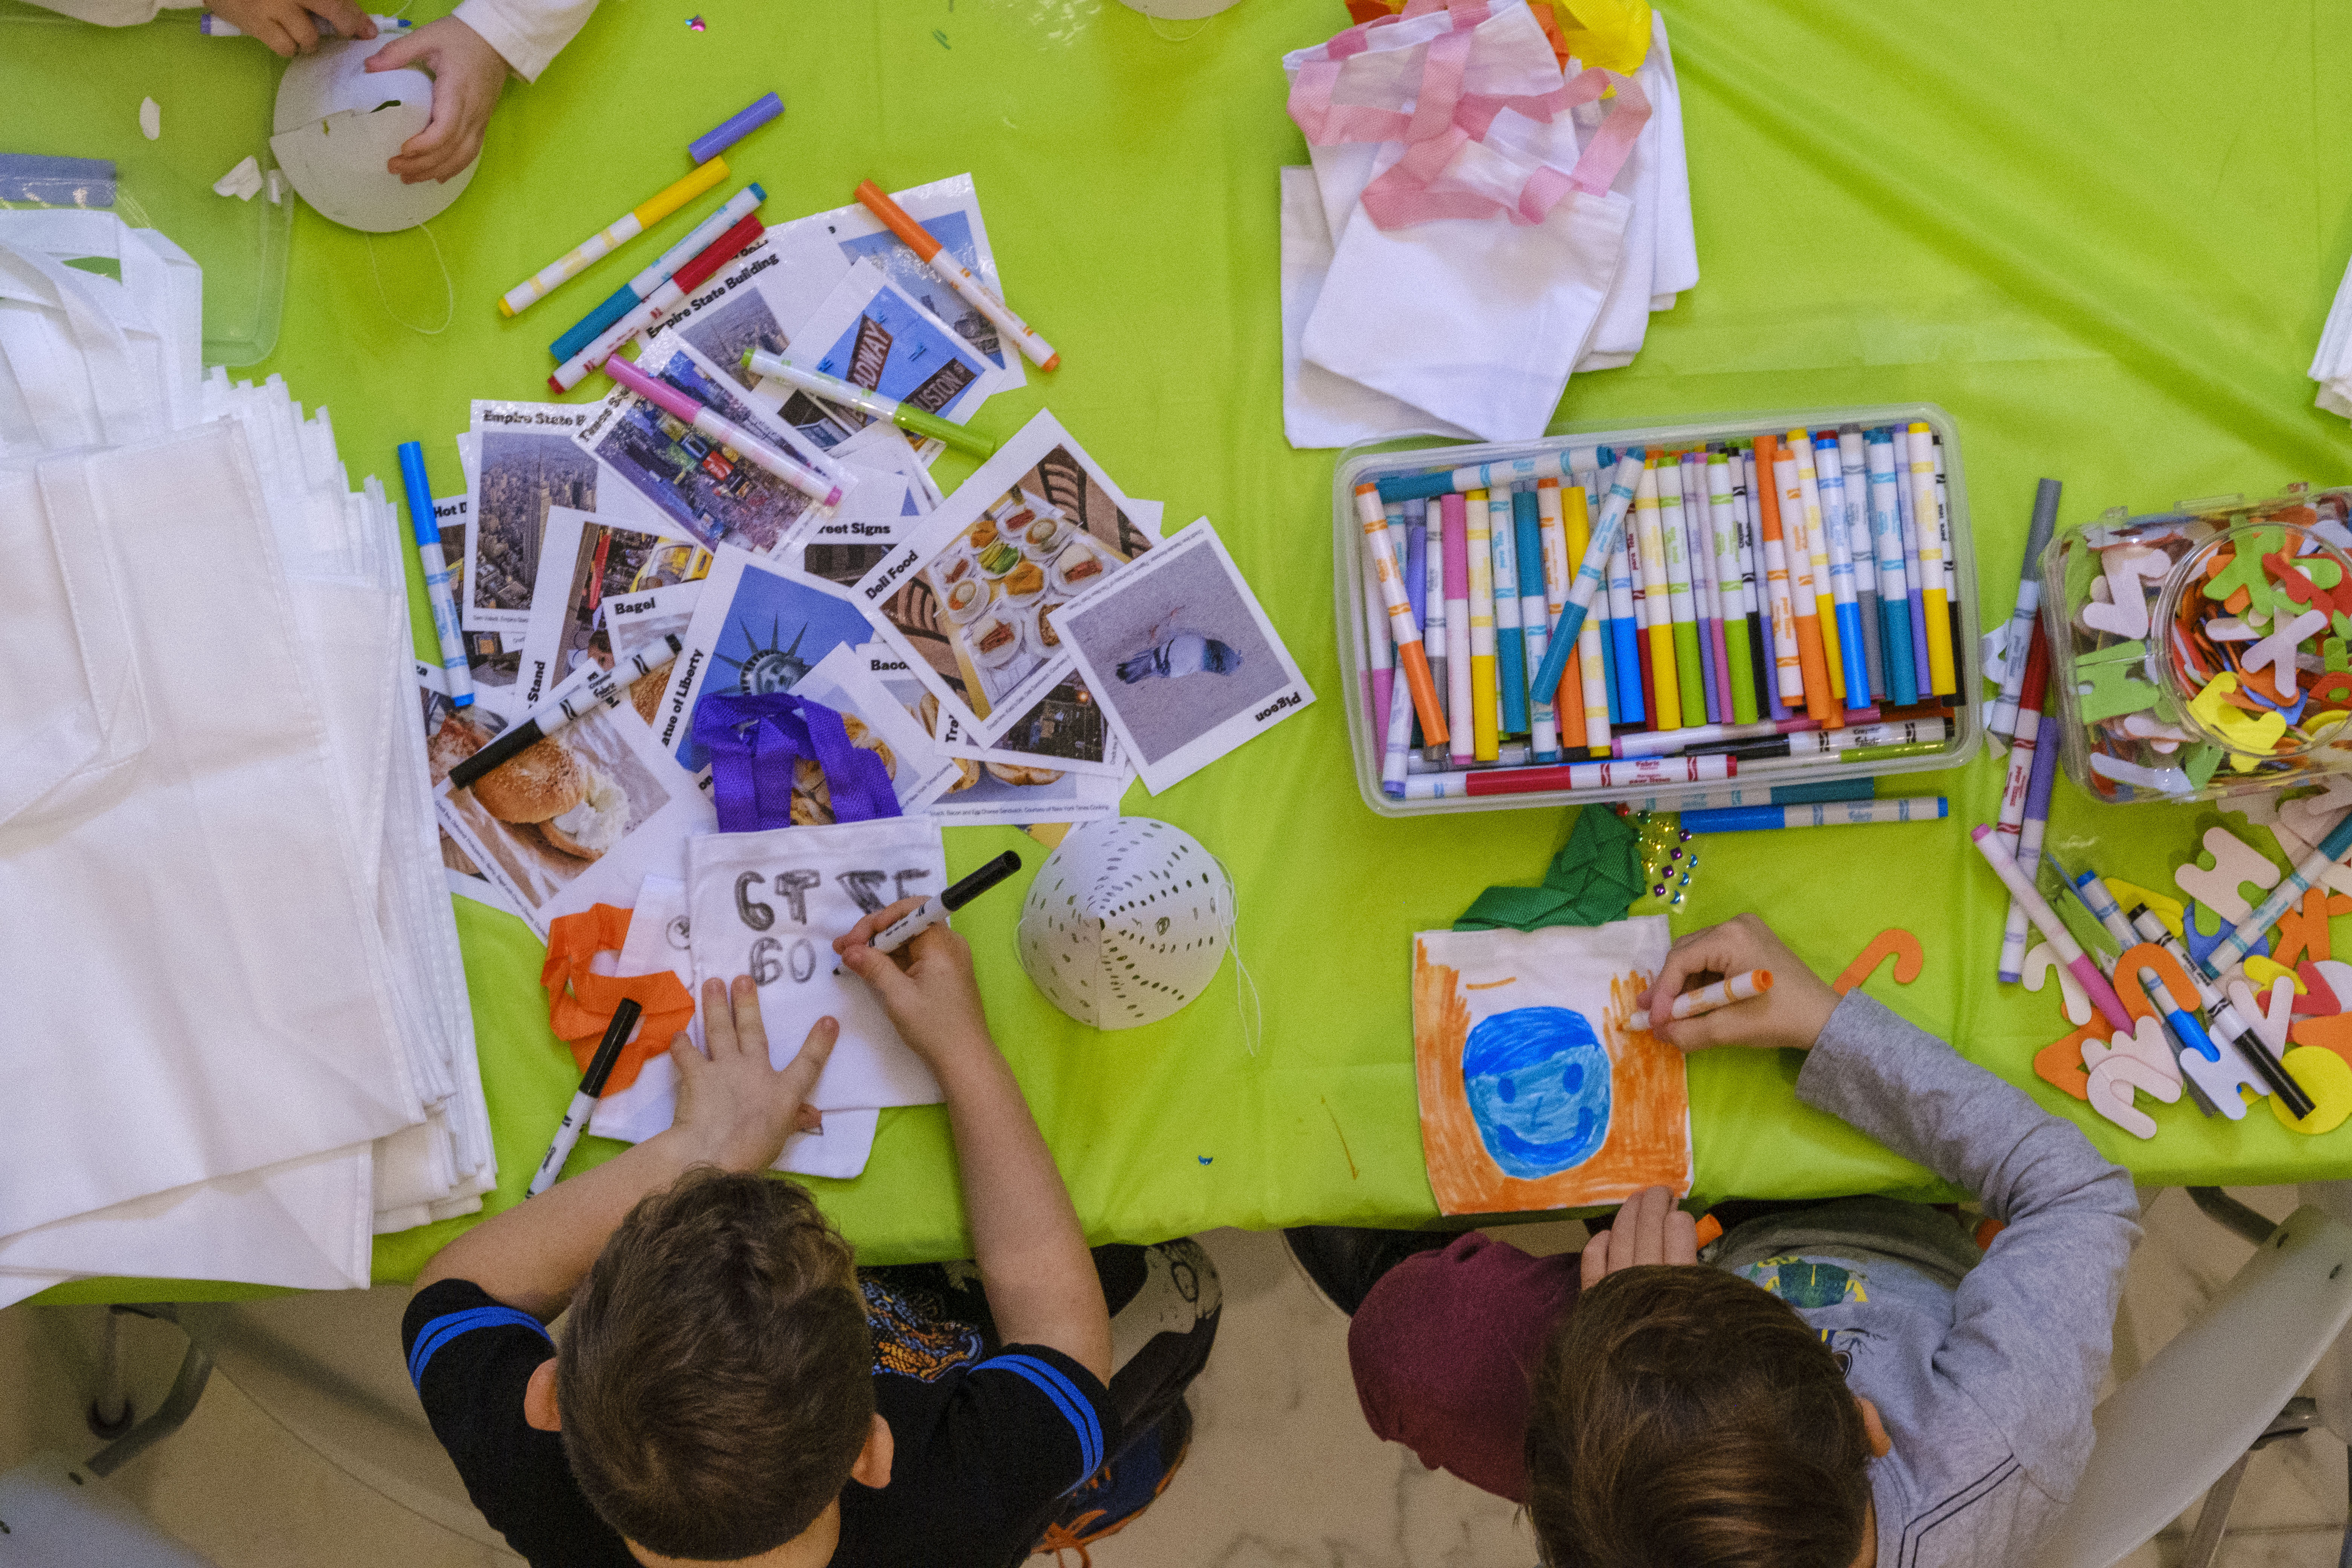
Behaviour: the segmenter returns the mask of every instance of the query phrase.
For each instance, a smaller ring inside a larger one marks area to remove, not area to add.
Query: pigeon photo
[[[1203,518],[1104,584],[1053,613],[1053,623],[1148,787],[1157,792],[1227,752],[1312,701],[1312,695],[1215,531]]]

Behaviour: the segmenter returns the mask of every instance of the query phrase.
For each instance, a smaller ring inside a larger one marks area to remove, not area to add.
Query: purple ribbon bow
[[[693,738],[711,754],[715,801],[720,832],[746,832],[790,826],[796,763],[804,757],[816,762],[827,781],[835,821],[846,824],[902,815],[881,757],[850,742],[839,711],[786,692],[747,696],[708,695],[698,703],[693,722]]]

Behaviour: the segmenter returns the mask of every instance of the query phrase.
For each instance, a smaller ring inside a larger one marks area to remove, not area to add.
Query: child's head
[[[789,1182],[699,1168],[636,1205],[608,1241],[573,1300],[555,1372],[562,1438],[572,1472],[594,1510],[623,1536],[664,1557],[730,1562],[766,1552],[804,1532],[839,1495],[869,1434],[874,1409],[869,1333],[850,1251],[803,1189]]]
[[[1548,1568],[1850,1568],[1863,1549],[1872,1438],[1838,1360],[1792,1308],[1754,1285],[1713,1268],[1648,1266],[1614,1272],[1586,1289],[1550,1340],[1536,1376],[1526,1447],[1529,1514]]]

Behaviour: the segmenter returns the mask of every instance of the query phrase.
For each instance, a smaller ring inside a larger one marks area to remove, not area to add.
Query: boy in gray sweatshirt
[[[1751,914],[1682,939],[1645,998],[1657,1036],[1688,1051],[1724,1045],[1807,1050],[1796,1094],[1976,1194],[2002,1227],[1981,1252],[1956,1217],[1931,1206],[1873,1198],[1778,1208],[1734,1226],[1700,1264],[1691,1221],[1661,1187],[1635,1196],[1579,1257],[1538,1259],[1475,1233],[1431,1251],[1378,1232],[1291,1232],[1291,1246],[1325,1291],[1353,1311],[1349,1350],[1361,1402],[1375,1430],[1481,1486],[1527,1504],[1547,1568],[1928,1568],[2025,1563],[2070,1499],[2092,1447],[2091,1417],[2138,1214],[2128,1173],[2098,1156],[2079,1131],[1859,992],[1840,999]],[[1727,974],[1762,968],[1777,978],[1765,995],[1685,1021],[1668,1019],[1673,996]]]

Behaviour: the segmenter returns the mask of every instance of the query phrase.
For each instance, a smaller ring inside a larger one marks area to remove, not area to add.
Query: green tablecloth
[[[1207,995],[1161,1026],[1100,1036],[1074,1026],[1030,988],[1013,957],[1014,892],[986,899],[958,920],[977,948],[991,1013],[1095,1240],[1160,1238],[1221,1225],[1422,1223],[1434,1213],[1421,1161],[1406,1001],[1409,933],[1447,923],[1491,882],[1534,882],[1567,828],[1559,813],[1507,811],[1397,823],[1367,813],[1350,778],[1330,594],[1330,453],[1291,451],[1280,429],[1276,168],[1305,161],[1277,58],[1345,24],[1339,0],[1249,0],[1208,24],[1152,24],[1110,0],[611,2],[537,86],[510,85],[471,190],[433,227],[457,283],[455,324],[422,337],[386,315],[362,237],[299,213],[278,371],[301,401],[331,407],[347,464],[392,478],[395,442],[425,437],[437,483],[454,489],[468,398],[539,394],[549,338],[655,252],[643,242],[516,322],[494,310],[498,292],[683,168],[682,142],[762,90],[780,89],[790,110],[735,159],[781,218],[841,203],[865,176],[896,186],[971,170],[1013,300],[1062,349],[1066,368],[981,413],[1001,433],[1048,405],[1131,495],[1165,499],[1170,527],[1212,516],[1323,699],[1304,715],[1165,795],[1127,805],[1189,829],[1225,861],[1240,891],[1240,944],[1265,1002],[1263,1043],[1247,1049],[1230,963]],[[1575,379],[1558,416],[1563,426],[1926,398],[1951,410],[1962,432],[1988,616],[2008,605],[2036,477],[2064,479],[2070,523],[2105,508],[2344,478],[2345,425],[2314,408],[2304,372],[2351,242],[2352,106],[2316,67],[2352,42],[2352,11],[2251,9],[2231,21],[2189,3],[1937,5],[1923,0],[1709,0],[1668,11],[1682,81],[1703,281],[1654,323],[1633,367]],[[2259,1109],[2239,1124],[2160,1110],[2158,1138],[2137,1143],[2032,1078],[2032,1051],[2067,1031],[2054,998],[1993,983],[2002,899],[1963,837],[1997,807],[1999,769],[1987,760],[1903,785],[1948,793],[1953,823],[1723,838],[1709,845],[1678,931],[1757,909],[1817,968],[1834,974],[1881,928],[1906,925],[1927,949],[1918,983],[1870,989],[2079,1125],[2147,1184],[2278,1182],[2352,1175],[2352,1131],[2304,1140]],[[1794,1057],[1719,1052],[1691,1063],[1699,1197],[1933,1192],[1927,1173],[1793,1101]],[[573,1084],[535,984],[542,949],[519,921],[457,904],[507,1203],[520,1191]],[[960,1256],[966,1245],[943,1112],[889,1112],[862,1180],[814,1185],[869,1260]],[[2160,888],[2198,834],[2196,809],[2097,806],[2062,782],[2052,847]],[[375,243],[393,304],[429,324],[442,301],[423,236]],[[380,1241],[379,1277],[405,1279],[457,1228],[449,1223]],[[950,831],[950,869],[1035,845],[1009,829]],[[93,89],[60,79],[38,115],[65,126]]]

